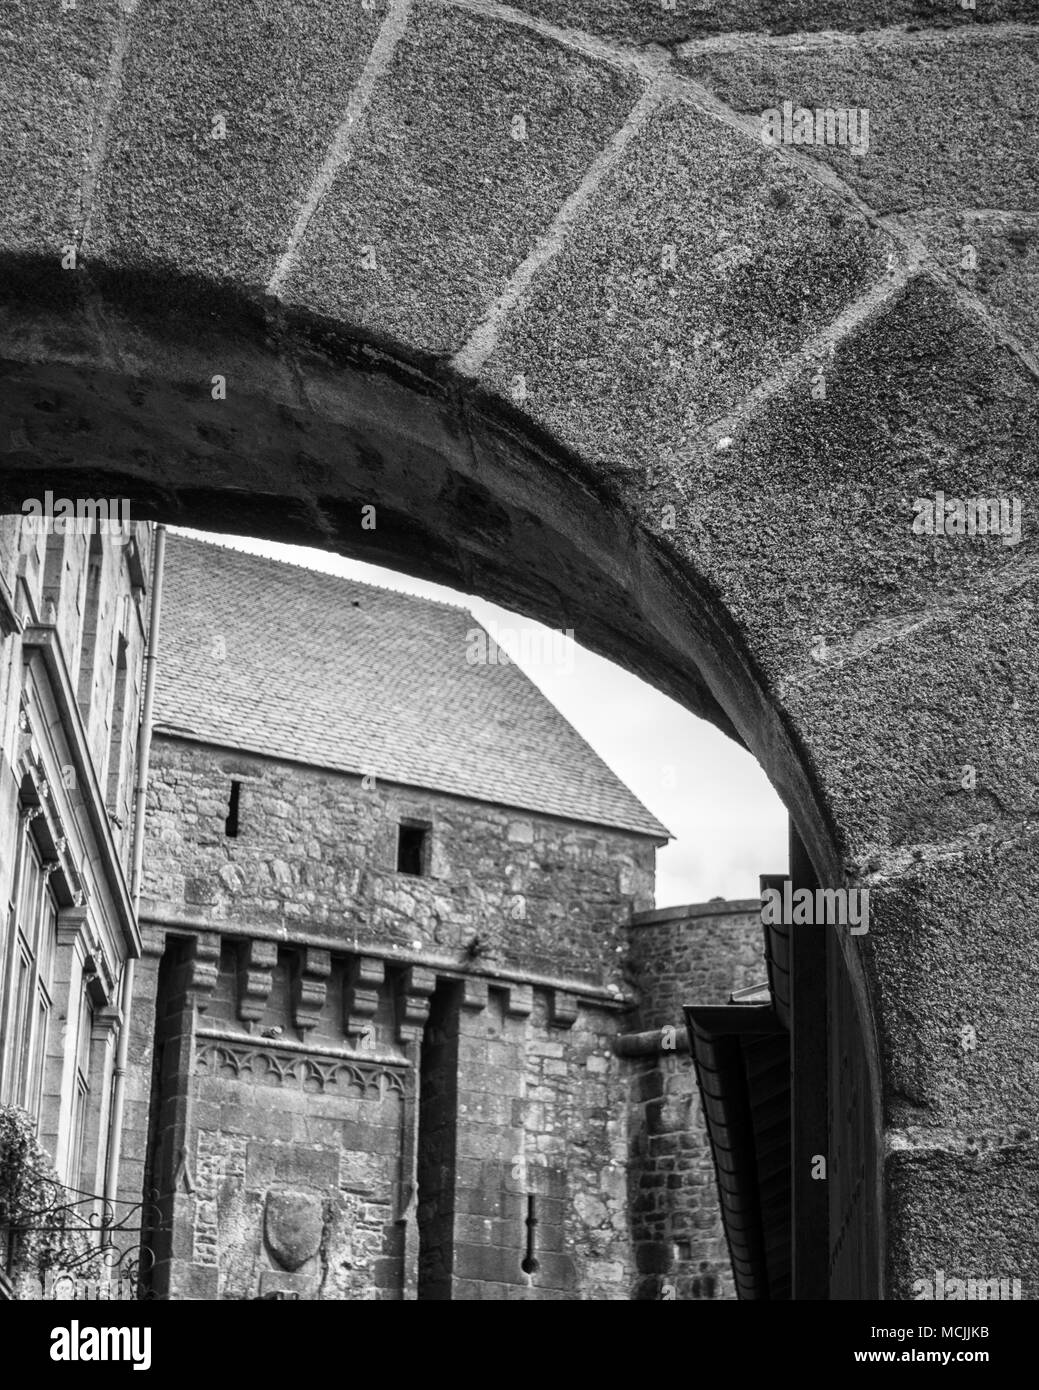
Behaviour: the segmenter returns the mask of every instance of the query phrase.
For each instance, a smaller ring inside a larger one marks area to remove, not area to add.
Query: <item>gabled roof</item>
[[[467,636],[480,626],[466,610],[170,533],[167,542],[155,712],[156,731],[332,770],[373,774],[379,779],[662,838],[669,834],[515,664],[470,664]]]

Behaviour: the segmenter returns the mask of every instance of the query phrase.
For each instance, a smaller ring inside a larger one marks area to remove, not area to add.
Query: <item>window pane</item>
[[[40,918],[40,933],[38,945],[38,967],[40,981],[49,994],[51,992],[53,959],[56,944],[57,924],[57,905],[49,887],[44,889],[42,912]]]
[[[25,1091],[29,1062],[29,1037],[31,1028],[30,993],[32,966],[31,959],[19,942],[19,952],[16,967],[14,998],[15,1002],[11,1040],[15,1068],[13,1104],[25,1106]]]
[[[36,1028],[32,1041],[27,1093],[29,1098],[26,1106],[38,1119],[41,1105],[45,1047],[48,1029],[50,1009],[50,998],[41,990],[38,994],[36,1014]]]
[[[34,946],[42,871],[38,853],[33,842],[29,839],[24,860],[23,875],[18,912],[18,924],[30,946]]]

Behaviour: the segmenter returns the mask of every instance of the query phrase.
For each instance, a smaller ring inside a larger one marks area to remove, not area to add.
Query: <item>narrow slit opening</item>
[[[239,815],[240,781],[232,780],[230,793],[228,814],[225,821],[225,834],[229,837],[237,837],[239,832]]]

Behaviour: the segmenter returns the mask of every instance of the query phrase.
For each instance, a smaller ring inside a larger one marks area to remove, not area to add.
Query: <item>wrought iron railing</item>
[[[32,1205],[22,1205],[5,1220],[0,1219],[0,1266],[15,1283],[25,1274],[23,1256],[32,1249],[47,1251],[43,1258],[32,1261],[32,1269],[43,1285],[45,1297],[149,1298],[150,1275],[156,1258],[150,1241],[166,1227],[159,1194],[154,1191],[148,1199],[135,1202],[106,1199],[98,1194],[67,1187],[59,1181],[37,1172],[33,1178]],[[84,1286],[93,1292],[81,1293]]]

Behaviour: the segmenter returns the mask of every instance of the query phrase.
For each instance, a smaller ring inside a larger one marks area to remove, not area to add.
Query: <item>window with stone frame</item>
[[[49,886],[47,871],[26,821],[22,830],[17,874],[16,909],[12,924],[5,1016],[7,1020],[6,1054],[9,1061],[4,1080],[4,1102],[22,1107],[39,1118],[44,1059],[52,1004],[52,972],[57,930],[57,905]]]
[[[72,1083],[68,1162],[65,1180],[72,1188],[82,1188],[82,1173],[84,1130],[90,1089],[89,1068],[93,1023],[93,1008],[89,994],[84,986],[81,992],[78,1014],[75,1053],[76,1062]]]
[[[398,872],[414,876],[428,876],[430,869],[430,841],[431,827],[428,822],[405,819],[398,825],[397,856],[396,868]]]
[[[101,614],[101,592],[104,557],[102,540],[95,528],[91,536],[87,564],[86,597],[80,637],[77,698],[84,724],[88,722],[93,698],[98,632]]]

